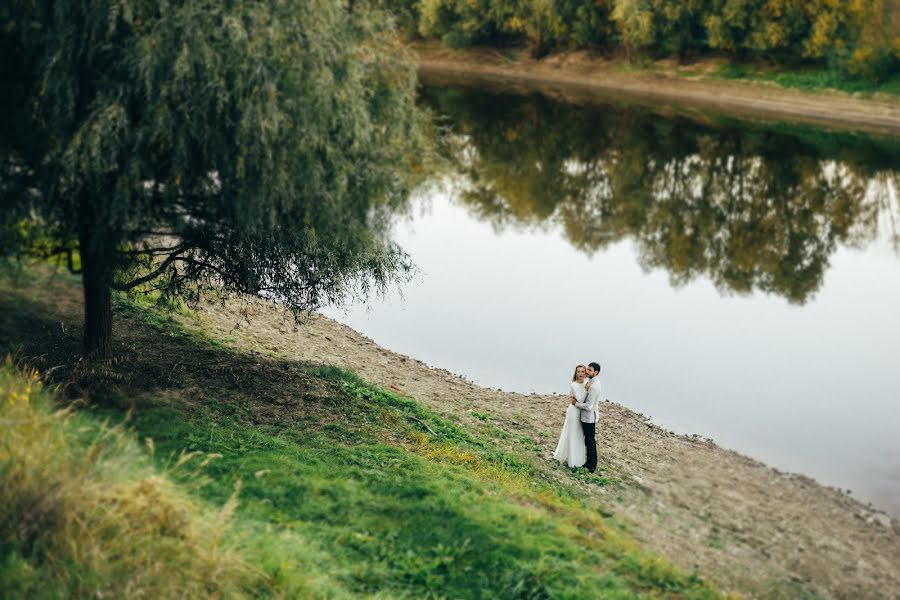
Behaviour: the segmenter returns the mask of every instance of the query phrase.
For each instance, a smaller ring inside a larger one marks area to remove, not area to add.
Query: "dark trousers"
[[[595,435],[596,427],[596,423],[581,423],[586,447],[586,462],[584,465],[592,474],[596,469],[598,460],[597,459],[597,451]]]

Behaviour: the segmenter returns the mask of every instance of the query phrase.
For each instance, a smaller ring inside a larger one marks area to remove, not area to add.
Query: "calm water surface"
[[[464,375],[482,385],[524,392],[566,392],[573,365],[597,359],[603,365],[604,397],[651,416],[656,423],[683,433],[698,433],[779,468],[804,473],[900,516],[900,238],[900,142],[795,128],[769,128],[726,120],[694,121],[621,106],[575,106],[538,96],[425,88],[422,101],[447,118],[454,162],[415,198],[411,215],[396,225],[395,238],[412,255],[421,273],[401,291],[369,305],[325,311],[389,348]]]

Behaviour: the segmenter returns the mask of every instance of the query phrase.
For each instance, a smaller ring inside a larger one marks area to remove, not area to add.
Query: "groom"
[[[586,462],[584,466],[591,473],[595,472],[597,465],[597,452],[595,435],[598,418],[598,407],[601,389],[598,379],[601,368],[597,362],[590,362],[586,369],[586,373],[590,380],[588,392],[584,402],[577,402],[574,397],[570,402],[580,410],[580,419],[586,447]]]

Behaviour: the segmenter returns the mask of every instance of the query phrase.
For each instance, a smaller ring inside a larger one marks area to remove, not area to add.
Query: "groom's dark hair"
[[[600,365],[596,362],[590,362],[588,366],[589,366],[596,372],[600,372],[601,368]]]

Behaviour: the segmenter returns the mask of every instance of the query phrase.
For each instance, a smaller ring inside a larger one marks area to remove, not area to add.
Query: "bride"
[[[566,462],[569,467],[580,467],[586,463],[586,449],[580,417],[580,410],[569,402],[566,412],[565,420],[557,447],[552,456],[561,463]],[[586,367],[582,365],[578,365],[575,370],[570,390],[572,395],[579,402],[584,402],[587,392],[585,385]]]

